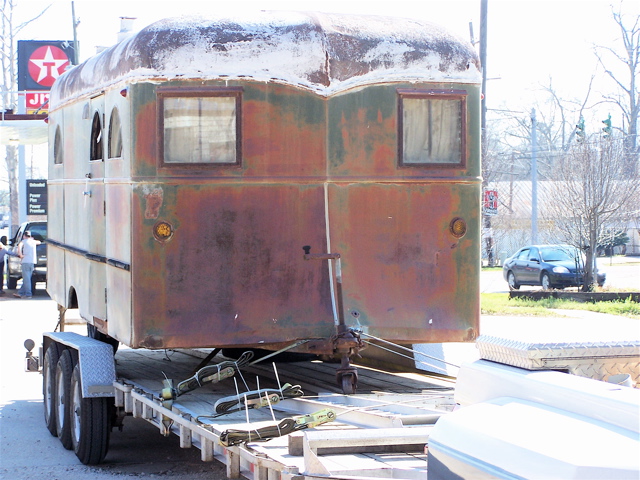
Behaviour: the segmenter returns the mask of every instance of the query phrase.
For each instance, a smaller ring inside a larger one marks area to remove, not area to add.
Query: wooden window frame
[[[409,89],[397,89],[398,98],[397,113],[397,119],[398,163],[399,167],[414,168],[443,169],[466,169],[467,165],[467,150],[466,146],[467,134],[467,106],[466,106],[468,94],[467,90]],[[404,112],[403,101],[405,98],[412,99],[435,99],[454,100],[459,102],[460,106],[461,129],[460,130],[460,162],[452,163],[424,162],[419,163],[415,162],[404,163]]]
[[[157,116],[158,120],[157,131],[157,144],[159,165],[163,168],[191,168],[189,167],[223,168],[236,167],[242,165],[242,99],[243,87],[158,87],[156,91],[157,99]],[[165,98],[174,98],[176,97],[235,97],[236,103],[236,140],[235,144],[236,154],[236,161],[227,163],[213,162],[189,163],[191,162],[165,162],[164,151],[164,102]]]

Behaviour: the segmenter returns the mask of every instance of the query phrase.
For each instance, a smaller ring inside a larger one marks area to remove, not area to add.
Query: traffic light
[[[611,137],[612,130],[612,126],[611,115],[609,114],[607,119],[606,119],[601,122],[605,124],[605,126],[602,130],[604,133],[603,138],[608,139]]]
[[[576,130],[577,142],[580,143],[584,141],[585,137],[585,124],[584,119],[581,115],[579,123],[576,126]]]

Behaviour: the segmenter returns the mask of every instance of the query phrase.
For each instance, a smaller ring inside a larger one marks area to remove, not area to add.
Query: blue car
[[[555,288],[560,289],[567,287],[578,287],[584,284],[584,256],[577,248],[566,245],[533,245],[523,247],[505,261],[503,267],[503,275],[509,286],[510,290],[517,290],[522,285],[542,286],[545,291]],[[603,286],[607,275],[603,272],[597,272],[597,282],[599,286]]]

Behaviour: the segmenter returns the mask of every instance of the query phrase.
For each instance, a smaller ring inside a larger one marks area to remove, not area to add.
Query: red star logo
[[[54,82],[65,70],[70,63],[68,57],[62,49],[52,45],[38,47],[32,54],[28,63],[28,70],[32,79],[41,86],[50,87]]]

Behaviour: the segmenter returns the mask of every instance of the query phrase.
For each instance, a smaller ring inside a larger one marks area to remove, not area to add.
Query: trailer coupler
[[[365,347],[365,343],[361,340],[359,332],[353,329],[349,329],[343,325],[338,326],[339,333],[332,338],[334,346],[334,354],[340,356],[341,360],[341,367],[336,370],[336,378],[338,385],[342,387],[343,393],[348,395],[356,393],[358,378],[357,367],[351,365],[350,360],[352,356],[359,356],[359,351]]]

